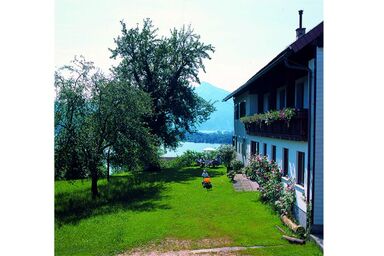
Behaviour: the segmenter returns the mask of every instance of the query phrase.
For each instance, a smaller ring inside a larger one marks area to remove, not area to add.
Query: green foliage
[[[289,122],[291,119],[295,114],[295,110],[292,108],[286,108],[282,110],[267,111],[266,113],[256,114],[252,115],[254,116],[246,116],[239,119],[245,124],[250,123],[256,123],[260,124],[261,123],[270,124],[275,121],[278,120],[283,120],[287,122]]]
[[[207,120],[209,116],[215,109],[211,103],[206,101],[195,93],[192,86],[194,82],[200,83],[198,73],[200,69],[205,70],[203,59],[210,59],[209,52],[214,52],[213,46],[202,43],[199,36],[189,27],[183,27],[179,30],[173,29],[169,37],[158,37],[157,30],[150,19],[145,19],[141,30],[138,25],[134,28],[128,29],[125,23],[121,20],[121,35],[115,39],[116,47],[110,50],[112,54],[111,58],[122,60],[114,69],[114,74],[119,81],[127,82],[133,86],[146,92],[151,96],[152,102],[153,116],[147,119],[151,132],[159,138],[161,144],[170,148],[176,147],[179,140],[185,137],[186,132],[192,132],[197,125]]]
[[[288,217],[293,218],[293,206],[296,200],[296,195],[293,181],[289,180],[288,184],[286,185],[282,191],[279,199],[275,201],[275,206],[278,212],[281,214],[287,215]]]
[[[278,166],[275,161],[269,161],[266,156],[255,155],[250,161],[249,169],[245,170],[249,173],[251,173],[260,186],[261,200],[268,203],[280,214],[287,215],[289,218],[294,219],[293,211],[293,207],[296,201],[295,185],[293,181],[289,180],[285,186],[281,180],[282,172]],[[303,230],[298,230],[297,234],[301,237],[305,236],[304,235]]]
[[[242,162],[238,160],[234,159],[236,160],[232,160],[230,164],[231,168],[235,173],[239,173],[240,171],[243,167],[244,166]]]
[[[204,153],[197,152],[192,150],[188,150],[185,152],[180,156],[177,156],[177,157],[171,160],[163,160],[161,165],[162,169],[171,168],[180,168],[190,166],[192,166],[196,164],[196,160],[204,157]]]
[[[218,155],[220,156],[222,163],[226,166],[227,170],[229,170],[231,161],[235,159],[236,155],[236,153],[232,146],[233,145],[221,145],[218,149]]]
[[[147,127],[145,121],[151,114],[151,100],[148,95],[124,82],[110,79],[106,77],[89,62],[82,58],[75,58],[71,65],[62,67],[55,72],[55,86],[56,90],[55,109],[55,169],[56,177],[73,178],[91,176],[93,181],[92,191],[94,196],[98,195],[97,188],[97,180],[100,175],[99,168],[106,159],[106,149],[113,153],[109,155],[114,165],[123,165],[133,169],[149,161],[154,161],[158,157],[157,152],[156,141]]]
[[[257,155],[251,158],[249,166],[246,168],[244,170],[247,176],[252,178],[257,181],[260,187],[261,199],[265,202],[269,203],[273,208],[281,214],[287,215],[291,218],[295,218],[292,213],[294,204],[296,200],[295,191],[295,183],[290,179],[285,187],[281,180],[282,172],[277,164],[273,161],[269,161],[266,156]]]

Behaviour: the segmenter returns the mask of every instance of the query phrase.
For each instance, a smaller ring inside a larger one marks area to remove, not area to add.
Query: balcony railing
[[[301,141],[308,141],[308,112],[305,108],[300,110],[296,110],[296,114],[293,116],[289,122],[282,120],[276,120],[270,124],[260,123],[248,123],[244,124],[247,133],[251,135],[276,138],[283,139]]]

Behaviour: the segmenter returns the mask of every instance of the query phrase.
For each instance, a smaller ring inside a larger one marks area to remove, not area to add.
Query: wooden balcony
[[[260,123],[249,123],[245,124],[245,127],[247,134],[251,135],[267,137],[282,139],[300,141],[308,141],[308,110],[304,109],[296,110],[295,116],[288,122],[281,120],[277,120],[270,124]]]

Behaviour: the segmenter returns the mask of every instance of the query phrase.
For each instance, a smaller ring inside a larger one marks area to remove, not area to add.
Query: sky
[[[96,66],[107,72],[111,66],[118,63],[110,58],[110,52],[107,48],[114,48],[114,40],[120,33],[121,26],[119,21],[124,20],[128,27],[135,27],[137,23],[141,26],[144,18],[151,18],[155,26],[159,28],[159,35],[169,35],[169,30],[173,28],[181,28],[183,24],[192,26],[195,32],[201,36],[201,41],[207,44],[212,44],[215,48],[215,53],[211,54],[212,60],[205,60],[206,72],[199,72],[200,81],[205,81],[228,91],[233,91],[244,83],[274,57],[295,40],[295,30],[298,26],[298,10],[304,10],[303,19],[303,25],[308,31],[318,24],[323,20],[323,1],[311,0],[270,0],[266,1],[258,0],[217,1],[185,0],[132,0],[128,1],[118,0],[101,1],[97,0],[55,0],[55,26],[54,30],[55,40],[55,68],[68,64],[75,55],[83,55],[86,59],[94,62]]]

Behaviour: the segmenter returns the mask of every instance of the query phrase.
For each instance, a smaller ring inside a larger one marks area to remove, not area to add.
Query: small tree
[[[76,172],[85,168],[92,181],[91,189],[93,198],[98,196],[97,182],[99,177],[99,168],[105,160],[109,160],[112,151],[114,156],[114,164],[127,164],[134,166],[153,160],[156,155],[154,151],[156,142],[143,120],[151,114],[151,100],[147,94],[123,82],[114,80],[108,79],[99,71],[95,69],[92,62],[88,62],[83,58],[75,58],[71,65],[60,68],[55,74],[56,99],[55,106],[55,150],[57,173]],[[74,156],[76,160],[71,160]],[[105,154],[107,149],[109,153]]]
[[[218,153],[224,165],[227,169],[228,172],[230,168],[231,161],[235,159],[236,155],[236,153],[232,146],[230,145],[221,145],[218,149]]]

